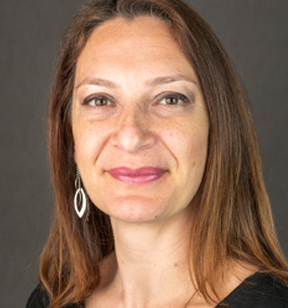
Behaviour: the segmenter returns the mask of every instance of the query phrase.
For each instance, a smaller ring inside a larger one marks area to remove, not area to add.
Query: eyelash
[[[106,95],[93,95],[88,97],[83,101],[83,105],[87,105],[89,104],[93,101],[101,101],[99,100],[110,102],[110,104],[94,105],[100,107],[107,106],[111,105],[113,103],[113,99],[110,97]]]
[[[165,105],[172,106],[183,105],[189,103],[189,99],[184,95],[179,93],[166,93],[163,95],[162,93],[161,96],[157,101],[161,104],[161,100],[162,101],[166,99],[175,99],[175,97],[178,101],[179,99],[183,102],[181,103],[173,103],[163,104]]]
[[[165,103],[162,105],[173,106],[184,105],[191,102],[189,100],[185,95],[178,93],[163,93],[157,96],[156,96],[155,100],[160,104],[163,104],[160,102],[166,99],[175,99],[175,97],[178,101],[179,99],[183,102],[179,103],[171,103],[165,104]],[[83,101],[83,105],[87,105],[91,103],[93,101],[104,101],[108,102],[105,104],[101,104],[96,105],[92,105],[98,107],[108,106],[112,105],[115,101],[110,97],[106,95],[94,95],[88,97]]]

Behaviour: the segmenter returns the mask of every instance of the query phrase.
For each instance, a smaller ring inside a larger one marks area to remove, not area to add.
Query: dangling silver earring
[[[82,218],[86,210],[87,204],[87,200],[86,195],[84,190],[81,186],[81,182],[80,173],[77,167],[76,174],[75,184],[76,192],[74,198],[74,204],[75,210],[79,218]],[[79,210],[80,207],[80,212]]]

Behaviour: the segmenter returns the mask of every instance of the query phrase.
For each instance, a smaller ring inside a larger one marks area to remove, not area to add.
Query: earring
[[[81,186],[81,182],[80,173],[78,169],[77,167],[75,183],[76,192],[74,198],[74,204],[75,210],[79,218],[82,218],[86,210],[87,204],[87,200],[86,195],[84,190]],[[79,208],[80,206],[80,210],[79,212]]]

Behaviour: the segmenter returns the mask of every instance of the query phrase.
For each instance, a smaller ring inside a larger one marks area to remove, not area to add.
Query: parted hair
[[[73,201],[75,190],[76,165],[74,159],[74,144],[71,126],[71,109],[75,70],[77,60],[92,32],[100,25],[109,20],[120,18],[132,20],[140,16],[151,16],[169,24],[182,51],[196,72],[206,104],[209,120],[208,154],[204,175],[198,191],[193,201],[195,223],[192,228],[189,255],[191,275],[191,281],[203,297],[208,301],[215,297],[219,272],[223,274],[227,261],[236,260],[255,265],[262,271],[270,273],[288,285],[288,268],[277,239],[270,206],[263,180],[260,152],[245,90],[226,52],[208,24],[193,10],[181,0],[93,0],[84,4],[74,18],[61,43],[54,81],[52,85],[48,113],[48,146],[51,170],[55,194],[55,212],[49,237],[40,259],[40,282],[50,295],[50,308],[59,308],[71,303],[84,301],[98,287],[101,280],[100,269],[101,261],[114,250],[113,235],[109,217],[94,206],[91,200],[89,219],[79,219],[74,210]]]

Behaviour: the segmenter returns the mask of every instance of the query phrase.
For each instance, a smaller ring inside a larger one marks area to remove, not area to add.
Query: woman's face
[[[75,144],[75,160],[79,168],[84,185],[92,201],[103,211],[114,218],[132,222],[149,222],[162,219],[167,219],[177,215],[186,213],[198,189],[203,176],[207,154],[207,145],[209,126],[205,104],[195,72],[181,51],[167,23],[151,17],[140,17],[132,21],[127,21],[119,18],[105,23],[96,29],[93,33],[79,57],[76,68],[75,82],[72,111],[72,126]]]

